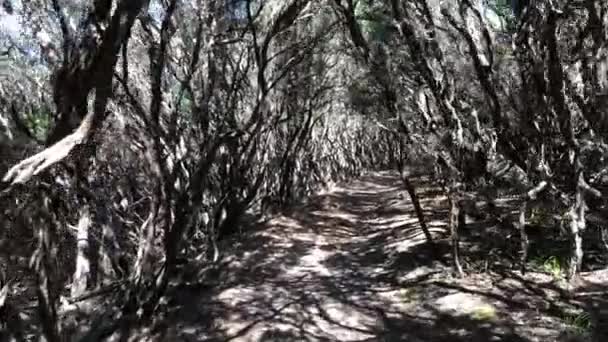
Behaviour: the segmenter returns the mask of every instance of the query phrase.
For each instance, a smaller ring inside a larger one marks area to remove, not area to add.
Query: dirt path
[[[506,276],[471,276],[457,281],[449,276],[449,270],[431,257],[408,198],[404,198],[398,178],[390,173],[378,173],[312,198],[310,203],[269,221],[257,231],[231,246],[217,276],[218,281],[214,286],[194,285],[179,287],[169,305],[169,323],[161,340],[182,341],[483,341],[568,341],[558,336],[566,328],[560,316],[564,312],[557,299],[561,294],[547,282],[544,286],[530,286],[528,279]],[[438,238],[445,237],[445,201],[434,190],[420,188],[429,226]],[[439,241],[440,250],[447,252],[447,243]]]

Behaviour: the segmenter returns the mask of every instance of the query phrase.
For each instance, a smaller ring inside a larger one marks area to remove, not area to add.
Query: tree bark
[[[90,282],[90,263],[88,255],[89,253],[89,231],[91,227],[91,217],[90,210],[86,204],[80,211],[80,217],[77,228],[76,243],[76,264],[71,287],[71,295],[73,298],[81,296],[86,290]]]
[[[464,275],[460,260],[459,231],[458,233],[459,223],[459,217],[460,209],[459,204],[460,200],[458,191],[454,187],[448,191],[448,199],[450,207],[449,218],[449,227],[451,235],[452,249],[452,260],[455,272],[459,277],[463,277]]]
[[[26,341],[23,334],[23,323],[19,315],[19,312],[16,306],[11,303],[9,296],[10,282],[5,282],[5,279],[0,278],[0,341],[9,341],[22,342]]]
[[[403,182],[406,189],[414,207],[415,212],[422,230],[428,243],[432,245],[434,242],[432,235],[427,226],[425,220],[424,213],[414,187],[409,177],[402,166],[400,172],[402,182]]]
[[[582,232],[586,229],[585,208],[586,208],[582,184],[583,180],[583,173],[579,172],[577,179],[578,179],[575,197],[575,200],[569,212],[570,222],[569,222],[571,245],[571,253],[569,262],[568,273],[567,275],[569,280],[572,281],[577,273],[581,269],[583,257],[582,238]]]
[[[149,0],[122,0],[118,4],[113,16],[109,21],[109,25],[103,33],[101,41],[90,50],[78,51],[71,56],[71,60],[65,62],[62,68],[57,71],[54,93],[57,104],[59,121],[49,136],[46,149],[22,161],[10,169],[0,182],[0,191],[10,188],[16,184],[24,183],[72,154],[74,149],[86,145],[105,119],[106,115],[106,106],[112,94],[112,85],[113,73],[118,57],[120,49],[130,36],[131,28],[141,10],[147,5]],[[83,104],[87,104],[87,98],[93,89],[95,89],[94,110],[88,110]],[[80,120],[75,130],[66,118],[78,116]]]
[[[54,282],[53,262],[54,256],[52,252],[54,245],[53,222],[38,222],[38,246],[32,258],[34,264],[33,267],[37,275],[37,282],[38,312],[44,336],[48,342],[60,342],[60,330],[58,322],[57,305],[58,294]],[[51,198],[44,199],[40,210],[49,210]],[[42,217],[48,217],[51,215],[42,215]]]
[[[529,245],[529,241],[527,233],[525,229],[526,221],[525,215],[527,206],[527,198],[521,205],[519,211],[518,224],[517,226],[519,230],[520,238],[521,249],[520,264],[520,268],[522,275],[526,273],[526,265],[528,253]]]

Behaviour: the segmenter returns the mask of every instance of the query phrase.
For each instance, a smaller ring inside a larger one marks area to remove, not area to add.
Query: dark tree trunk
[[[19,312],[16,306],[11,303],[11,298],[9,298],[10,284],[0,273],[0,299],[0,341],[9,341],[22,342],[26,341],[23,334],[23,323],[19,315]]]
[[[54,222],[40,222],[38,224],[38,244],[34,257],[34,269],[37,275],[37,282],[38,312],[43,334],[48,342],[60,342],[60,332],[56,304],[57,306],[58,295],[56,287],[54,283],[56,267],[53,267],[54,260],[53,249],[56,248],[53,233]],[[40,209],[49,212],[50,203],[51,199],[48,197],[44,199]],[[42,214],[41,217],[51,217],[51,215],[46,215]]]
[[[416,193],[415,188],[406,172],[402,166],[401,171],[400,169],[401,179],[402,180],[414,207],[416,215],[418,219],[421,228],[425,236],[428,243],[432,245],[434,242],[432,235],[427,226],[425,221],[423,209],[422,208],[418,197]]]

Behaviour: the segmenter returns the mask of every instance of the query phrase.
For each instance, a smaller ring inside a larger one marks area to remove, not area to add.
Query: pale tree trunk
[[[529,241],[528,236],[525,229],[526,221],[525,215],[528,202],[526,198],[523,202],[520,207],[517,228],[518,226],[520,237],[521,250],[520,263],[520,268],[522,275],[526,273],[526,264],[528,255],[529,245]]]
[[[458,233],[460,206],[459,208],[460,196],[454,185],[448,192],[448,199],[450,207],[449,218],[449,227],[451,236],[452,248],[452,260],[454,267],[454,271],[459,277],[463,277],[464,273],[460,261],[459,231]]]
[[[582,185],[584,181],[582,172],[579,172],[577,179],[577,183],[575,201],[570,209],[569,214],[570,222],[569,222],[571,245],[571,253],[569,262],[568,273],[567,275],[569,280],[573,280],[577,273],[581,269],[583,256],[582,239],[582,234],[586,227],[585,212],[586,207]]]
[[[145,273],[150,270],[149,256],[154,244],[155,226],[153,222],[154,218],[153,212],[150,215],[142,225],[140,229],[140,236],[136,258],[133,268],[134,271],[132,277],[135,283],[139,283]]]
[[[74,298],[81,296],[86,290],[90,280],[90,263],[88,255],[89,249],[89,231],[91,227],[91,214],[88,205],[84,205],[80,211],[80,217],[78,222],[76,238],[76,263],[72,281],[71,292],[71,296]]]

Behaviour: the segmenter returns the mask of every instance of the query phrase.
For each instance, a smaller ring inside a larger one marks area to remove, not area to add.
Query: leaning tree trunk
[[[54,96],[59,118],[47,140],[47,148],[10,168],[0,182],[0,190],[9,189],[17,184],[24,183],[71,155],[79,155],[72,150],[86,148],[92,136],[101,126],[107,115],[106,107],[113,93],[112,80],[120,49],[129,39],[132,27],[142,9],[147,7],[149,0],[122,0],[116,4],[113,16],[110,15],[112,1],[106,1],[110,6],[95,6],[95,13],[91,12],[88,18],[108,18],[102,22],[95,20],[86,27],[83,42],[73,42],[70,56],[55,73]],[[91,41],[90,37],[98,36],[96,32],[88,32],[89,27],[99,27],[100,24],[107,25],[103,35],[98,41]],[[94,90],[93,110],[87,110],[87,99]],[[80,158],[86,154],[80,152]]]
[[[414,185],[412,183],[410,178],[405,171],[405,167],[401,165],[400,170],[401,179],[404,184],[406,190],[414,207],[416,215],[418,219],[421,228],[425,236],[428,243],[432,245],[434,242],[432,235],[425,222],[424,213],[422,208],[418,197],[416,193]]]

